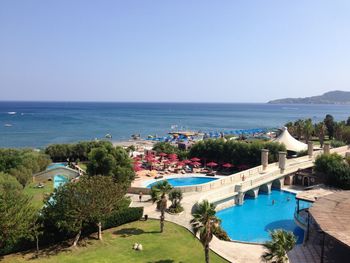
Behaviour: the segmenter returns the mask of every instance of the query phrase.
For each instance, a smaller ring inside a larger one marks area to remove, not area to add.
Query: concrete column
[[[285,169],[286,164],[286,160],[287,152],[284,152],[280,151],[279,154],[279,168],[281,169],[281,173],[283,173]]]
[[[310,141],[308,143],[308,154],[309,158],[312,158],[313,154],[313,143],[314,142]]]
[[[261,165],[263,166],[263,170],[267,170],[266,169],[268,165],[268,156],[269,150],[267,149],[262,149],[261,152]]]
[[[260,186],[259,190],[261,190],[261,191],[266,193],[269,194],[271,193],[271,190],[272,182],[268,182],[270,183],[267,183],[263,185]]]
[[[324,143],[323,150],[324,154],[329,154],[330,152],[330,144],[328,143]]]
[[[246,195],[242,192],[240,192],[237,196],[236,203],[239,205],[243,205],[244,199],[244,195]]]

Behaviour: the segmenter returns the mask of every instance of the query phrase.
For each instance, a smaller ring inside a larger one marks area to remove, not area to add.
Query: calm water
[[[265,128],[279,127],[288,121],[309,117],[315,120],[322,120],[327,113],[331,114],[337,119],[346,119],[350,113],[350,106],[332,105],[281,105],[259,104],[223,104],[159,103],[96,103],[56,102],[52,103],[42,102],[0,102],[0,147],[42,147],[52,143],[73,142],[81,140],[90,140],[96,138],[102,138],[108,133],[112,134],[114,140],[124,140],[129,139],[131,134],[139,133],[144,137],[150,134],[165,135],[172,125],[176,125],[180,128],[207,131],[222,131],[236,129]]]
[[[185,177],[181,178],[171,178],[167,179],[168,183],[174,187],[187,186],[195,185],[207,183],[219,179],[217,178],[199,177]],[[151,188],[151,187],[159,182],[160,181],[158,181],[148,185],[147,188]]]
[[[222,221],[222,225],[226,232],[227,232],[231,239],[236,240],[250,242],[256,242],[261,243],[270,239],[269,236],[269,231],[276,229],[282,229],[293,232],[298,238],[298,243],[302,243],[304,231],[295,224],[293,219],[296,205],[295,195],[288,192],[276,190],[272,190],[270,194],[259,194],[257,199],[245,199],[243,205],[231,207],[218,212],[217,215]],[[304,202],[304,207],[308,207],[309,203]],[[275,204],[272,206],[272,200],[275,200]]]

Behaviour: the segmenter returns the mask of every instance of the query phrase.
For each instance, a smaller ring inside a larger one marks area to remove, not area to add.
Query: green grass
[[[52,248],[46,249],[40,253],[39,259],[30,259],[34,255],[29,252],[22,254],[15,254],[6,256],[2,259],[4,263],[21,263],[25,262],[38,263],[56,263],[63,262],[67,263],[74,262],[92,262],[100,263],[118,262],[145,263],[152,262],[157,263],[204,262],[204,250],[200,243],[189,231],[184,228],[166,221],[164,233],[159,233],[159,221],[155,220],[149,220],[147,221],[138,221],[123,225],[119,227],[107,230],[103,232],[103,241],[99,241],[91,238],[82,241],[80,247],[70,250],[58,252]],[[211,252],[210,256],[211,262],[228,262]],[[133,243],[141,243],[143,246],[143,251],[136,251],[132,249]]]
[[[31,197],[32,197],[32,202],[34,207],[38,209],[40,209],[43,205],[44,196],[49,193],[53,192],[53,182],[47,182],[43,188],[36,188],[34,187],[38,184],[36,183],[31,183],[24,188],[24,193],[25,193]]]

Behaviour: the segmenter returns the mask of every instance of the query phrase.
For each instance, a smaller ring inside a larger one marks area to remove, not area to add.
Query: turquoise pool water
[[[64,184],[69,181],[68,180],[65,176],[60,175],[55,175],[54,178],[54,188],[56,188],[63,184]]]
[[[55,168],[60,167],[64,167],[67,165],[64,163],[53,163],[49,165],[46,170],[54,169]]]
[[[169,183],[171,185],[174,187],[189,186],[207,183],[218,179],[219,178],[201,177],[181,177],[179,178],[172,178],[166,179]],[[147,188],[151,188],[154,185],[161,181],[165,181],[163,180],[159,180],[159,181],[151,183],[152,184],[147,185]]]
[[[295,195],[288,192],[276,190],[272,190],[271,194],[259,194],[256,199],[246,198],[243,205],[239,206],[234,206],[220,211],[216,214],[222,221],[222,226],[232,240],[261,243],[270,240],[269,235],[269,231],[276,229],[282,229],[292,231],[298,238],[298,243],[302,243],[304,234],[303,230],[294,223],[294,213],[296,205]],[[307,207],[311,204],[304,202],[303,207]],[[272,200],[275,200],[275,205],[272,204]]]

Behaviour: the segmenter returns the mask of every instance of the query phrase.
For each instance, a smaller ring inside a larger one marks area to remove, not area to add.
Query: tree
[[[296,238],[292,232],[285,231],[281,229],[273,230],[270,234],[272,240],[265,243],[264,246],[267,250],[262,256],[263,259],[267,262],[284,263],[288,261],[287,252],[291,250],[294,246],[296,242]]]
[[[303,122],[303,126],[302,130],[303,132],[304,138],[306,142],[307,143],[310,139],[314,130],[314,128],[312,124],[312,120],[310,119],[308,119]]]
[[[324,120],[325,126],[326,126],[329,137],[329,139],[333,139],[334,133],[334,119],[332,115],[328,114],[327,114]]]
[[[218,224],[219,226],[220,220],[216,216],[215,205],[211,203],[206,200],[198,204],[196,210],[193,215],[193,219],[191,221],[192,229],[196,236],[199,232],[199,237],[202,244],[204,248],[205,254],[205,259],[206,263],[209,263],[209,245],[213,237],[213,234]]]
[[[299,141],[300,140],[301,140],[303,134],[304,124],[304,120],[300,119],[298,120],[297,120],[294,124],[296,131],[296,135]]]
[[[181,201],[183,198],[183,194],[181,190],[175,188],[171,190],[168,195],[169,195],[169,199],[172,203],[170,207],[169,206],[169,211],[171,212],[178,213],[183,211],[183,209],[181,205]]]
[[[160,232],[163,232],[164,226],[165,215],[165,211],[167,207],[167,199],[166,195],[169,193],[172,188],[172,186],[165,180],[159,182],[151,188],[151,195],[152,201],[157,203],[157,209],[159,209],[161,213],[160,220]]]
[[[326,127],[324,123],[325,122],[321,122],[317,124],[315,124],[315,132],[319,139],[320,145],[322,148],[323,146],[325,137]]]
[[[13,176],[2,173],[0,173],[0,246],[0,250],[6,249],[16,243],[22,238],[28,238],[31,234],[30,229],[32,224],[36,222],[37,211],[32,207],[31,200],[26,194],[24,194],[20,185]]]
[[[58,229],[75,235],[74,241],[72,245],[74,247],[76,246],[80,238],[83,227],[85,225],[89,222],[91,210],[92,198],[91,192],[84,188],[84,184],[77,182],[78,183],[69,182],[60,187],[56,188],[52,194],[47,197],[42,212],[44,219],[50,222]]]
[[[83,184],[83,188],[87,190],[91,196],[89,197],[91,200],[91,208],[90,221],[97,225],[98,229],[98,239],[102,241],[102,221],[110,216],[114,212],[120,208],[121,201],[123,200],[126,190],[119,184],[115,183],[112,177],[106,176],[94,176],[92,177],[85,177],[78,183]]]
[[[100,148],[93,148],[89,154],[89,162],[87,165],[87,173],[90,175],[99,175],[108,176],[113,175],[113,170],[116,166],[116,162],[114,156],[110,153],[109,153],[107,149],[103,147],[98,147]]]
[[[343,141],[343,132],[346,126],[345,127],[345,122],[343,121],[341,122],[335,122],[334,125],[334,138],[339,141]]]

